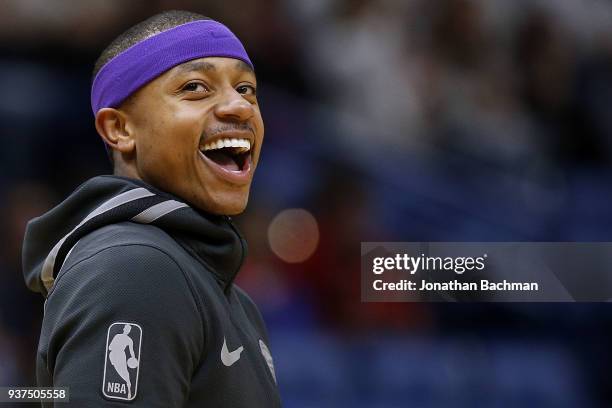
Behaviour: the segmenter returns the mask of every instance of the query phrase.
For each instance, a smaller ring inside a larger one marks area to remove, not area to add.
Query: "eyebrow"
[[[254,69],[249,65],[245,62],[241,60],[238,60],[235,66],[238,70],[243,71],[244,71],[255,74],[254,73]]]
[[[192,61],[180,65],[178,68],[178,73],[181,74],[189,72],[198,71],[204,72],[211,71],[216,71],[217,67],[213,64],[209,62],[201,61]],[[235,68],[241,71],[250,73],[254,73],[253,68],[242,60],[238,60],[235,66]]]
[[[217,67],[213,64],[208,62],[200,61],[191,61],[193,62],[188,62],[178,66],[178,73],[185,73],[195,71],[215,71]]]

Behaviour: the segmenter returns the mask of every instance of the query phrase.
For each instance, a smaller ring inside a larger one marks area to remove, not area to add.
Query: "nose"
[[[215,114],[222,119],[228,119],[243,122],[252,117],[254,113],[253,107],[250,102],[244,99],[239,93],[234,90],[228,92],[224,99],[217,104],[215,110]]]

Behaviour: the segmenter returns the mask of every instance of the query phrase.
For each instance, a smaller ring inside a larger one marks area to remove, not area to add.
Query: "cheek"
[[[168,177],[171,173],[176,177],[178,172],[183,172],[193,165],[192,157],[196,154],[199,143],[200,127],[197,118],[177,112],[170,112],[150,119],[143,131],[143,137],[139,139],[140,156],[137,160],[145,165],[148,173],[155,172],[158,178]]]
[[[260,139],[263,139],[264,135],[264,124],[263,119],[258,109],[257,111],[255,123],[257,130],[257,134]]]
[[[262,150],[261,149],[264,137],[264,124],[261,116],[260,114],[254,122],[257,130],[256,132],[256,136],[259,142],[258,145],[258,151]]]

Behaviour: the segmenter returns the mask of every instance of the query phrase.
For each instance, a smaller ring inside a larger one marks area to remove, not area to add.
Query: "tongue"
[[[217,150],[215,151],[210,151],[206,153],[206,156],[217,164],[221,167],[227,170],[232,171],[240,171],[239,167],[235,160],[229,155],[221,151]]]

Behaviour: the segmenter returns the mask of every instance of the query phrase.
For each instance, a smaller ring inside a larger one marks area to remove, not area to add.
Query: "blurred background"
[[[268,323],[279,384],[285,407],[612,407],[612,311],[607,304],[425,304],[361,303],[359,288],[360,241],[612,241],[612,116],[607,112],[612,105],[612,2],[601,0],[251,0],[245,1],[1,0],[0,9],[0,193],[3,239],[0,248],[0,385],[34,385],[34,360],[42,313],[42,297],[26,291],[20,268],[21,242],[26,221],[50,209],[89,177],[112,172],[94,127],[89,102],[92,66],[104,46],[123,30],[157,12],[174,8],[199,12],[225,23],[242,39],[255,64],[259,81],[259,99],[266,125],[266,139],[248,210],[237,219],[250,245],[250,255],[238,280],[260,307]]]

